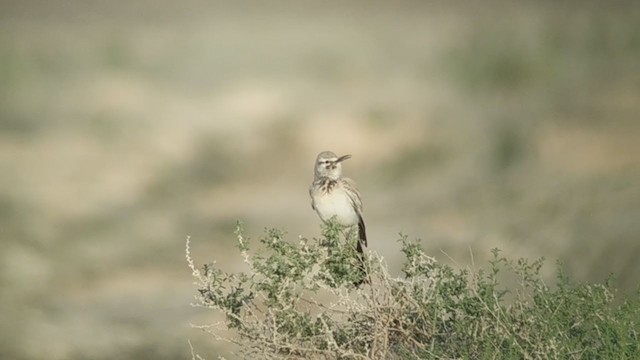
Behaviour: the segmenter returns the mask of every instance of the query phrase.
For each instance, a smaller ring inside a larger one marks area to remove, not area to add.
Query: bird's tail
[[[357,287],[364,283],[369,283],[368,275],[366,269],[366,264],[365,260],[364,249],[367,245],[367,241],[365,225],[363,220],[361,216],[359,216],[358,229],[358,240],[356,248],[358,259],[358,269],[361,275],[359,279],[354,282],[354,285]]]

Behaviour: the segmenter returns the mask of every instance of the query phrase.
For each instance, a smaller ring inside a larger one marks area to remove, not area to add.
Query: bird
[[[367,245],[366,230],[362,212],[363,208],[361,195],[352,179],[342,176],[342,162],[353,157],[349,155],[338,156],[332,151],[323,151],[316,157],[314,172],[314,179],[309,188],[312,208],[325,223],[332,219],[344,227],[351,229],[357,228],[358,238],[356,249],[360,263],[359,269],[364,275],[365,271],[364,264],[364,249]],[[360,285],[364,280],[364,278],[355,285]]]

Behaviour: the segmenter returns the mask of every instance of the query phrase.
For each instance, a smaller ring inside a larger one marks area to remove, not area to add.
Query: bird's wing
[[[367,245],[367,240],[365,226],[364,221],[362,215],[363,206],[360,193],[357,188],[355,182],[349,178],[343,178],[343,183],[346,189],[346,192],[353,206],[356,210],[358,217],[358,229],[359,239],[357,249],[359,253],[363,253],[362,247]]]
[[[360,193],[357,188],[355,183],[352,179],[348,178],[342,178],[345,187],[347,191],[348,196],[352,204],[360,216],[363,210],[363,206]]]
[[[313,182],[309,188],[309,193],[311,200],[311,206],[314,211],[316,210],[313,198],[313,193],[314,185]]]

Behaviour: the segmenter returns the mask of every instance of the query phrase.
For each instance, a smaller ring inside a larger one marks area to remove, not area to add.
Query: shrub
[[[640,301],[638,296],[614,304],[613,290],[609,284],[575,283],[559,271],[557,284],[550,288],[539,274],[544,261],[507,260],[495,249],[487,271],[457,270],[426,255],[418,243],[402,235],[400,240],[406,260],[402,268],[404,276],[396,278],[390,274],[382,257],[372,253],[364,259],[368,283],[358,287],[352,285],[360,274],[353,247],[342,244],[342,231],[336,224],[324,225],[321,240],[301,238],[298,245],[285,241],[283,231],[269,229],[260,241],[262,249],[253,255],[249,253],[249,244],[239,223],[235,234],[241,256],[248,266],[248,272],[228,273],[210,263],[197,270],[191,257],[187,238],[187,259],[198,287],[195,305],[217,310],[225,315],[225,320],[215,325],[199,326],[223,340],[237,344],[241,358],[372,359],[635,359],[640,353]],[[515,275],[520,284],[510,289],[500,286],[499,279],[506,275]],[[223,336],[233,330],[233,337]]]

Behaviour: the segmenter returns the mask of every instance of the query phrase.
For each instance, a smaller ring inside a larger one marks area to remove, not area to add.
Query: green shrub
[[[393,277],[381,257],[372,253],[365,261],[368,282],[358,288],[351,284],[360,276],[352,247],[342,245],[342,231],[334,224],[327,224],[319,241],[301,238],[298,244],[286,242],[282,231],[269,230],[261,241],[262,249],[254,254],[249,254],[249,243],[238,224],[236,235],[240,252],[249,269],[248,273],[228,273],[211,264],[197,270],[191,257],[187,239],[187,260],[199,287],[195,305],[218,310],[226,316],[226,320],[216,325],[201,326],[219,339],[237,344],[241,358],[372,359],[636,359],[640,353],[640,299],[636,296],[614,305],[613,289],[607,284],[587,284],[573,282],[559,271],[557,284],[550,288],[539,274],[544,261],[508,261],[496,251],[487,271],[457,270],[426,255],[418,243],[401,235],[402,250],[406,258],[402,269],[404,277]],[[520,284],[510,289],[502,287],[498,281],[506,275],[516,276]],[[232,338],[223,336],[233,329]]]

